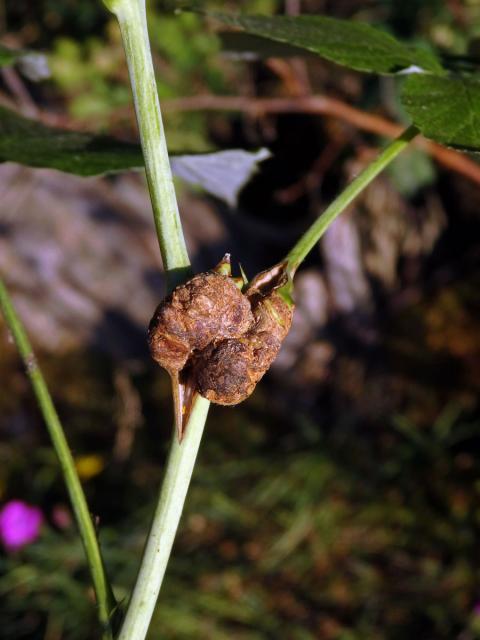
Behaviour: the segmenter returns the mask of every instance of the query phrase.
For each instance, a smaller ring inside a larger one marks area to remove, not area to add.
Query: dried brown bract
[[[168,371],[172,379],[177,427],[181,438],[196,392],[217,404],[234,405],[247,398],[273,362],[291,325],[293,306],[276,291],[285,282],[282,264],[257,276],[243,294],[231,276],[229,256],[225,257],[215,270],[200,274],[175,289],[158,307],[149,326],[149,342],[153,358]]]

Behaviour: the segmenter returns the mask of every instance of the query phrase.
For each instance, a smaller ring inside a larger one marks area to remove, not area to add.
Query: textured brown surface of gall
[[[281,345],[291,326],[293,310],[276,292],[264,297],[256,294],[250,298],[255,323],[241,338],[221,341],[215,345],[211,345],[197,355],[193,369],[199,393],[213,403],[225,405],[235,405],[249,397],[257,384],[269,368],[280,350]]]
[[[185,284],[178,287],[160,303],[149,326],[149,343],[153,358],[174,377],[184,370],[196,391],[212,402],[225,405],[235,405],[247,398],[273,362],[291,325],[293,309],[276,291],[266,293],[254,288],[242,294],[231,277],[214,272],[197,275]]]
[[[256,384],[251,375],[251,363],[254,358],[253,349],[247,338],[223,340],[216,345],[212,345],[198,355],[193,368],[198,392],[210,401],[217,404],[230,405],[237,404],[250,395]]]
[[[178,286],[157,308],[149,326],[149,343],[152,357],[171,374],[176,373],[183,369],[194,351],[205,349],[208,345],[222,339],[238,337],[244,334],[254,322],[249,301],[238,289],[231,278],[212,272],[197,275],[183,285]]]

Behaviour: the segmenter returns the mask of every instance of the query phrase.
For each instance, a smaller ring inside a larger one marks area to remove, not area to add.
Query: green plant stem
[[[105,4],[116,16],[119,22],[128,66],[154,216],[161,253],[170,289],[190,275],[190,264],[181,226],[164,133],[147,31],[145,0],[105,0]],[[147,634],[170,555],[183,508],[208,412],[209,402],[201,397],[195,402],[183,439],[179,442],[174,432],[161,491],[146,543],[139,571],[118,640],[143,640]]]
[[[110,0],[106,3],[116,16],[119,23],[128,66],[141,142],[144,156],[146,173],[160,249],[170,289],[186,278],[190,272],[190,263],[182,230],[164,132],[148,36],[146,16],[145,0]]]
[[[19,353],[24,363],[56,453],[59,460],[67,489],[80,533],[95,591],[98,609],[98,615],[103,631],[102,639],[109,640],[113,637],[110,622],[111,615],[116,606],[112,590],[107,579],[94,526],[76,469],[74,460],[69,448],[62,426],[54,406],[44,378],[37,362],[26,332],[16,311],[6,288],[0,278],[0,306],[6,323],[16,344]]]
[[[180,442],[174,433],[159,499],[145,547],[142,562],[121,631],[117,640],[143,640],[146,636],[161,586],[182,512],[185,499],[201,439],[210,402],[200,397],[195,403],[183,440]]]
[[[291,281],[299,266],[332,223],[373,180],[383,170],[402,152],[419,132],[414,126],[409,126],[399,137],[394,140],[379,154],[377,158],[362,171],[327,208],[313,224],[303,235],[288,254],[286,258],[287,264],[287,272]]]

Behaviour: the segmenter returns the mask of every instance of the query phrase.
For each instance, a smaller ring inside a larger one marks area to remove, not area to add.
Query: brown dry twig
[[[204,95],[169,100],[165,100],[163,104],[166,111],[192,111],[199,110],[244,112],[256,117],[268,113],[305,113],[323,115],[340,119],[362,130],[389,138],[394,138],[402,133],[404,126],[377,115],[368,113],[346,104],[338,99],[316,95],[291,98],[254,98],[239,96],[226,96]],[[423,149],[440,164],[449,169],[456,172],[480,185],[480,165],[455,150],[446,148],[436,143],[419,136],[412,143]]]

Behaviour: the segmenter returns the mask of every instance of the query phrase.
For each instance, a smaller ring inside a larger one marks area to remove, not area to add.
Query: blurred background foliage
[[[297,324],[277,366],[248,402],[235,409],[213,408],[150,639],[182,639],[403,640],[408,638],[473,640],[480,637],[480,442],[479,209],[478,184],[443,169],[422,150],[411,149],[361,197],[353,212],[309,259],[298,285]],[[98,515],[101,540],[118,599],[128,598],[161,478],[171,418],[168,380],[150,363],[143,339],[145,324],[133,323],[119,298],[90,296],[104,316],[103,331],[51,347],[67,312],[55,315],[57,326],[34,321],[44,303],[30,279],[45,263],[15,263],[14,253],[22,258],[29,224],[16,235],[12,231],[17,211],[4,200],[0,207],[0,239],[13,248],[8,276],[30,328],[68,436],[94,514]],[[275,154],[243,194],[237,211],[229,212],[214,200],[185,195],[187,236],[195,239],[194,266],[207,269],[228,247],[251,274],[279,259],[309,222],[370,157],[379,140],[340,120],[304,114],[251,114],[181,109],[181,102],[164,113],[170,148],[196,151],[215,148],[269,146]],[[4,640],[97,638],[92,591],[60,475],[26,379],[5,330],[0,333],[0,500],[19,498],[41,507],[46,519],[40,539],[15,554],[0,552],[0,637]],[[0,4],[2,44],[47,50],[53,78],[40,86],[2,71],[0,99],[28,114],[46,116],[58,125],[136,138],[136,130],[118,28],[96,0],[3,0]],[[402,121],[392,79],[373,80],[316,60],[254,59],[222,54],[222,40],[213,25],[192,13],[171,14],[172,2],[150,2],[150,30],[160,95],[166,101],[201,95],[289,96],[323,93],[379,116]],[[299,11],[364,20],[412,41],[431,43],[446,56],[474,51],[480,32],[480,0],[330,1],[249,0],[245,2],[203,2],[204,7],[272,14]],[[136,265],[138,248],[122,241],[115,245],[110,266],[101,272],[105,290],[123,289],[118,270],[127,255]],[[47,185],[57,198],[67,234],[80,234],[79,220],[66,214],[79,194],[79,181],[63,201],[55,172]],[[120,200],[143,186],[140,177],[101,180],[92,198],[118,191]],[[158,267],[147,273],[144,268],[133,287],[149,286],[159,300],[163,282]],[[33,211],[39,180],[24,172],[17,174],[10,203],[32,183]],[[226,232],[223,241],[211,241],[198,231],[214,218]],[[72,244],[62,248],[61,231],[56,221],[51,233],[71,264],[78,260]],[[95,240],[97,251],[109,246],[105,227]],[[143,229],[138,219],[127,219],[132,237]],[[35,250],[42,251],[43,236],[31,235]],[[97,202],[92,219],[104,216]],[[47,206],[42,224],[51,225]],[[86,270],[85,280],[101,277]]]

